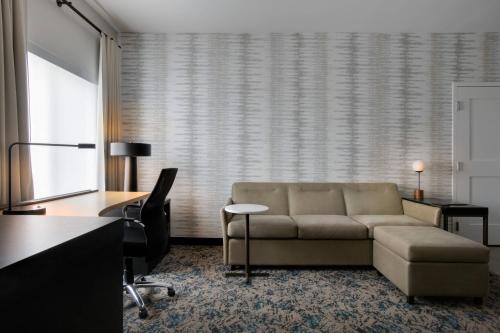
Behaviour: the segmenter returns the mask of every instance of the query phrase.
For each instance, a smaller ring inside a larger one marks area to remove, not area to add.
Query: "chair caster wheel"
[[[139,317],[140,319],[144,319],[148,317],[148,311],[145,309],[141,310],[139,310]]]
[[[172,288],[170,287],[166,290],[168,290],[168,296],[172,297],[175,296],[175,290]]]

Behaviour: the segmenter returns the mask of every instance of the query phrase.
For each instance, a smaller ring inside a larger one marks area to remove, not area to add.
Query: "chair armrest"
[[[225,205],[220,210],[220,217],[222,230],[223,244],[223,256],[224,264],[227,265],[228,263],[228,242],[227,229],[227,225],[233,216],[234,215],[225,211],[225,207],[234,203],[231,198],[228,198]]]
[[[122,213],[123,217],[127,219],[128,217],[127,213],[129,208],[133,208],[140,209],[142,206],[139,204],[131,204],[124,206],[122,209]]]
[[[406,200],[402,200],[404,214],[433,225],[439,227],[441,219],[441,208]]]
[[[121,219],[124,223],[124,226],[127,227],[139,227],[143,228],[146,226],[138,220],[131,218],[123,218]]]
[[[220,213],[221,221],[223,229],[224,230],[226,229],[227,225],[231,219],[233,215],[233,214],[226,212],[225,209],[226,206],[233,204],[233,202],[231,198],[228,198],[225,205],[220,209]]]

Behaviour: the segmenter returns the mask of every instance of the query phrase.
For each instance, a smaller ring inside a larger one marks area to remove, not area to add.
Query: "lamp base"
[[[25,206],[13,207],[10,209],[4,209],[2,213],[4,214],[2,215],[45,215],[46,213],[46,208],[42,206],[36,205],[28,205],[30,206]]]
[[[420,189],[415,189],[414,192],[414,199],[417,200],[423,200],[424,198],[424,191]]]
[[[125,160],[124,181],[124,191],[132,192],[136,192],[138,190],[137,181],[137,158],[134,156],[126,156]]]

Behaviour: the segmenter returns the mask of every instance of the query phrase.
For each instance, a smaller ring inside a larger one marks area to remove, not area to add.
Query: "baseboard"
[[[184,237],[171,237],[170,240],[172,245],[221,245],[224,243],[223,242],[222,238],[204,238]]]

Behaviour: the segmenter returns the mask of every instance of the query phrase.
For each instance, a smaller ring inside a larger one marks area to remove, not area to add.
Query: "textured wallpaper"
[[[500,34],[387,34],[365,33],[316,33],[312,34],[127,34],[121,35],[123,48],[122,75],[124,132],[127,140],[152,143],[153,155],[139,160],[139,190],[151,190],[162,167],[179,167],[179,174],[170,196],[173,201],[173,236],[218,237],[221,233],[217,212],[230,194],[231,184],[236,181],[388,181],[397,183],[402,191],[408,193],[416,186],[416,176],[410,165],[415,159],[423,159],[427,165],[422,180],[426,196],[449,198],[451,194],[452,152],[452,122],[451,89],[453,81],[500,81]]]

